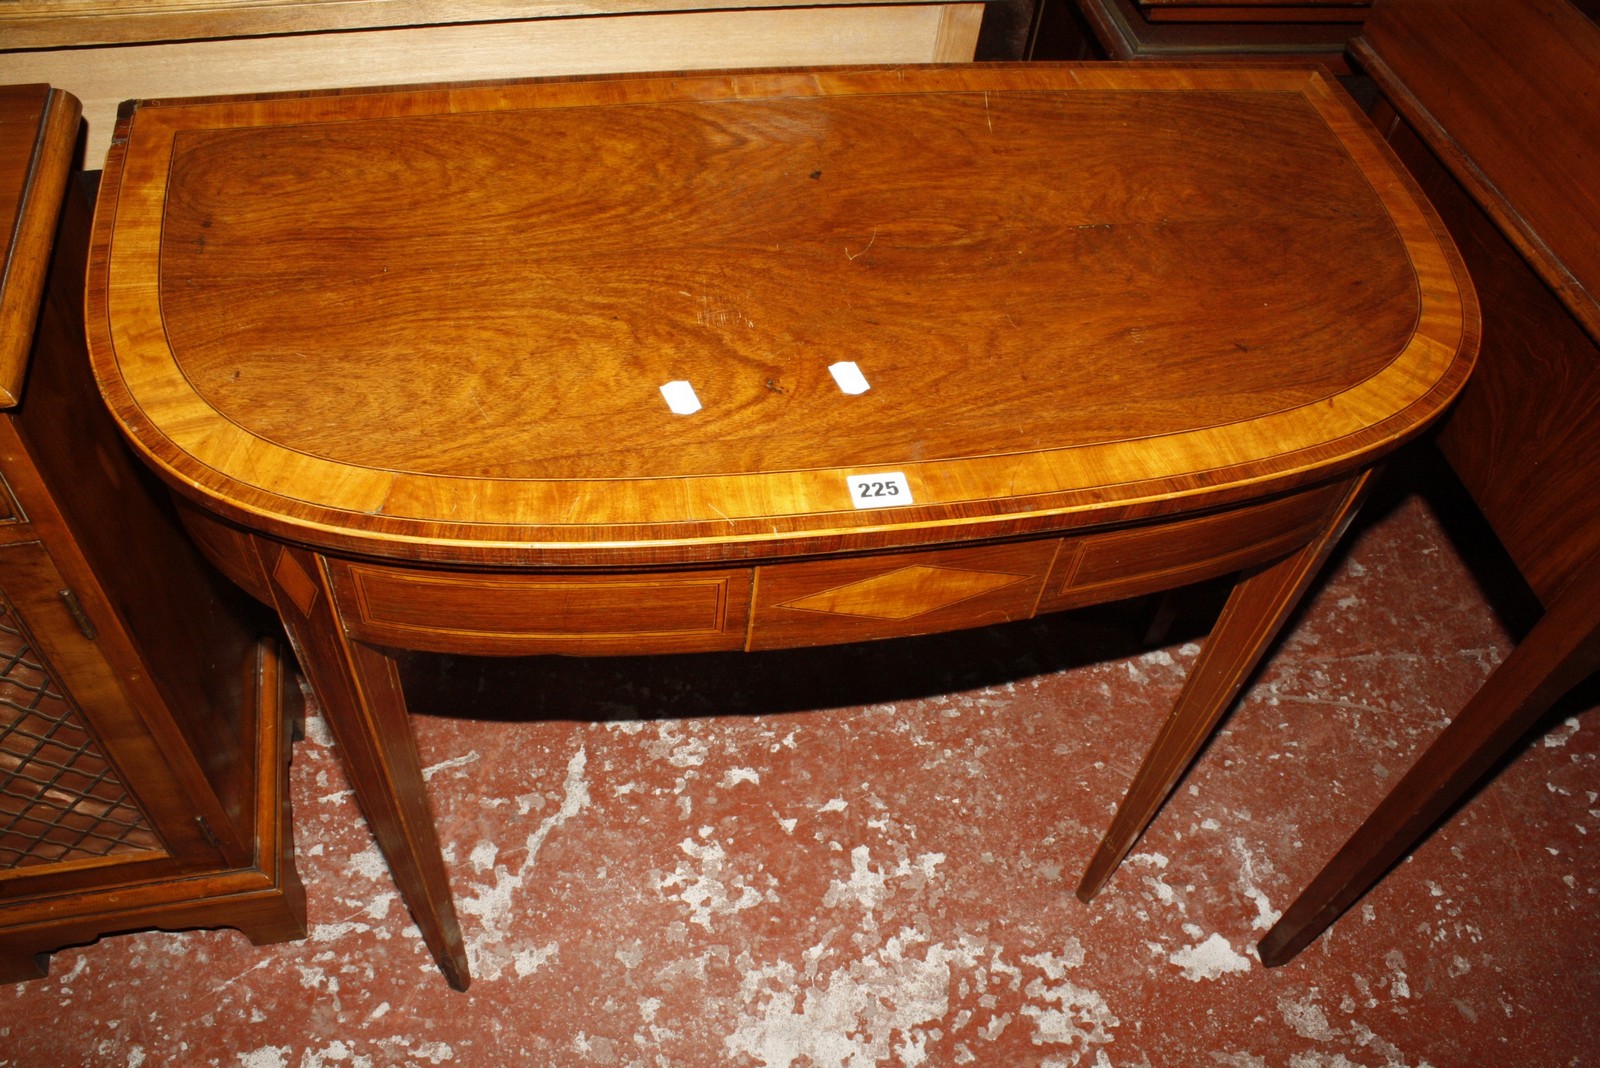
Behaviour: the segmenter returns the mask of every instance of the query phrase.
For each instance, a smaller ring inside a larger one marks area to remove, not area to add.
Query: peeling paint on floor
[[[1516,761],[1327,935],[1285,968],[1264,969],[1253,945],[1352,826],[1512,646],[1424,500],[1408,497],[1387,503],[1367,523],[1155,824],[1092,905],[1073,898],[1075,879],[1200,646],[1192,625],[1153,650],[1138,645],[1137,611],[1067,617],[937,638],[765,656],[549,661],[516,669],[462,662],[411,665],[426,706],[415,722],[475,978],[469,993],[450,992],[425,952],[356,808],[325,727],[313,716],[292,766],[298,858],[309,892],[310,936],[298,944],[255,948],[231,931],[132,934],[56,953],[49,978],[0,990],[0,1065],[214,1065],[220,1068],[373,1068],[384,1065],[801,1068],[1072,1068],[1430,1068],[1600,1065],[1600,727],[1589,709],[1564,708]],[[525,713],[472,716],[480,693]]]

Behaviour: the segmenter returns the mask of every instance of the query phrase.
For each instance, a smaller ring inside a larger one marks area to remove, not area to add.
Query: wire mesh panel
[[[0,595],[0,869],[161,849],[160,843],[39,651],[12,605]]]

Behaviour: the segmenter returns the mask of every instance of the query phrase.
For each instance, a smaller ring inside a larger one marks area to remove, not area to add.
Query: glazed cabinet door
[[[218,865],[221,858],[208,828],[178,805],[173,777],[96,642],[97,629],[39,541],[0,546],[0,926],[20,921],[17,912],[67,893],[138,882],[188,868]]]

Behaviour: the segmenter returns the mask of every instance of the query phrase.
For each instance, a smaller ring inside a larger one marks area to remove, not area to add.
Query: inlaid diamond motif
[[[913,565],[783,603],[782,607],[817,612],[894,620],[906,620],[1002,588],[1022,580],[1022,575],[921,565]]]

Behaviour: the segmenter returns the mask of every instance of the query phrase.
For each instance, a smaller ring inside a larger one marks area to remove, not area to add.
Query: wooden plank
[[[741,9],[443,24],[259,37],[240,37],[0,52],[8,81],[46,82],[67,89],[82,101],[88,130],[84,165],[93,170],[103,165],[119,104],[134,99],[635,71],[852,64],[899,64],[971,60],[983,4],[943,5],[888,3],[781,9],[741,5]]]
[[[371,29],[619,15],[794,7],[794,0],[482,0],[9,0],[0,7],[0,37],[6,49],[54,48]],[[824,7],[927,5],[931,0],[825,0]]]

